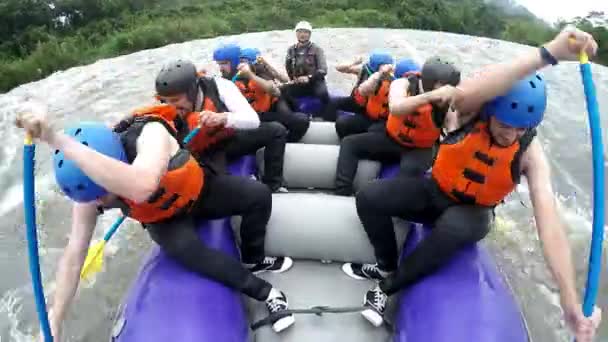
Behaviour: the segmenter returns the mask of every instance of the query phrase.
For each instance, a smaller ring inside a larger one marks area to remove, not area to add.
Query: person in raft
[[[186,102],[176,104],[179,110],[184,109],[186,114],[192,112],[192,108],[211,113],[218,120],[208,134],[196,136],[190,145],[191,150],[204,158],[225,166],[226,162],[253,153],[264,147],[264,175],[261,181],[268,185],[273,192],[286,193],[287,189],[284,185],[283,172],[284,154],[288,133],[286,128],[279,122],[260,122],[258,115],[233,81],[237,74],[237,68],[240,63],[240,47],[233,43],[218,45],[213,52],[213,60],[218,64],[222,77],[213,78],[202,75],[190,61],[181,61],[183,65],[179,66],[174,62],[165,66],[158,76],[156,84],[158,94],[166,100],[176,97]],[[255,127],[240,128],[227,126],[228,118],[232,122],[256,122]],[[187,118],[189,129],[193,129],[198,123],[198,117],[194,115]],[[239,112],[234,112],[228,108],[229,104],[238,104]],[[226,116],[224,112],[233,112],[233,115]],[[195,92],[197,83],[199,91]]]
[[[310,41],[312,30],[312,25],[306,21],[301,21],[296,25],[295,30],[297,39],[297,43],[289,47],[287,53],[285,60],[285,68],[291,82],[282,87],[286,95],[292,103],[297,103],[296,98],[304,96],[313,96],[321,100],[320,114],[324,112],[329,102],[329,95],[325,79],[327,72],[327,61],[323,49],[316,44]]]
[[[271,192],[264,184],[246,177],[217,174],[197,161],[181,143],[176,125],[178,115],[174,106],[160,105],[138,110],[129,122],[123,121],[113,129],[104,124],[82,122],[63,132],[55,132],[52,126],[53,118],[43,111],[31,111],[17,115],[16,125],[25,129],[32,137],[44,142],[54,149],[53,164],[59,187],[74,203],[72,214],[72,227],[68,244],[63,253],[56,277],[56,289],[50,311],[50,322],[54,338],[60,340],[61,326],[77,290],[81,271],[99,214],[105,209],[118,208],[126,215],[142,224],[156,243],[172,258],[189,270],[207,278],[213,279],[250,297],[265,302],[270,314],[285,310],[289,307],[286,295],[266,281],[254,275],[265,271],[284,272],[292,266],[293,260],[287,257],[269,257],[264,255],[266,225],[270,217],[272,206]],[[242,238],[241,250],[242,262],[206,246],[198,237],[196,220],[221,218],[235,215],[242,216],[240,231]],[[280,332],[294,323],[294,317],[290,315],[273,322],[273,330]],[[214,119],[212,114],[202,114],[202,124]]]
[[[306,114],[292,111],[288,102],[282,94],[280,88],[274,81],[274,77],[270,71],[266,70],[263,65],[257,62],[261,52],[256,48],[245,47],[240,49],[240,63],[237,67],[238,72],[235,78],[235,84],[254,109],[258,114],[261,121],[266,122],[277,122],[283,125],[288,131],[287,142],[297,142],[302,138],[308,129],[310,124],[310,117]]]
[[[388,120],[381,130],[374,130],[345,137],[341,142],[336,175],[336,195],[349,196],[353,194],[353,182],[357,169],[358,161],[362,159],[369,159],[376,160],[386,163],[400,161],[400,175],[421,175],[429,168],[432,161],[432,151],[431,146],[439,139],[441,128],[448,109],[445,105],[430,104],[416,109],[407,115],[401,116],[404,112],[397,112],[398,108],[391,108],[388,114]],[[424,63],[421,73],[419,67],[412,59],[403,59],[398,62],[395,69],[395,79],[390,86],[390,93],[393,97],[415,96],[425,92],[429,92],[444,85],[457,85],[460,80],[460,72],[451,64],[437,57],[431,57]]]
[[[590,57],[596,54],[597,44],[591,35],[570,27],[561,32],[551,41],[540,48],[513,61],[489,68],[476,77],[462,81],[458,87],[447,85],[419,95],[394,99],[391,108],[416,108],[431,103],[452,104],[455,109],[447,119],[452,129],[438,146],[430,178],[400,177],[372,182],[356,194],[356,206],[358,215],[374,249],[378,264],[363,264],[349,263],[343,265],[344,272],[355,279],[375,279],[380,283],[365,294],[363,316],[375,326],[381,326],[388,297],[422,279],[447,263],[457,251],[484,238],[489,231],[493,209],[514,189],[523,174],[527,179],[538,233],[547,263],[559,286],[561,303],[567,325],[575,332],[577,342],[587,342],[592,340],[601,319],[601,311],[596,307],[591,319],[585,317],[577,294],[570,248],[563,226],[559,218],[550,181],[550,169],[540,143],[535,137],[537,127],[543,119],[547,100],[545,80],[535,71],[559,61],[576,60],[583,49]],[[393,216],[432,225],[432,231],[415,249],[398,264],[397,249],[392,220]]]

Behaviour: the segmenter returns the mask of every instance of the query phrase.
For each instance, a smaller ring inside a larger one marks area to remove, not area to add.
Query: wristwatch
[[[542,46],[539,48],[541,57],[543,60],[544,61],[552,65],[556,65],[558,64],[558,60],[543,46]]]

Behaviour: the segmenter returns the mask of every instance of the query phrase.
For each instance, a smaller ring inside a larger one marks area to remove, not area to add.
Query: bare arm
[[[469,112],[478,111],[482,105],[495,97],[505,93],[519,80],[523,78],[527,75],[547,65],[542,59],[537,49],[518,58],[512,62],[499,64],[485,69],[482,73],[472,78],[462,80],[458,88],[460,91],[457,97],[455,104],[459,112]]]
[[[366,80],[359,85],[358,89],[361,95],[367,97],[373,95],[374,92],[377,88],[382,78],[382,73],[378,72],[377,72],[373,74]]]
[[[483,73],[474,78],[463,80],[459,87],[461,91],[455,102],[456,107],[460,113],[468,113],[476,111],[486,102],[505,93],[520,79],[548,65],[547,61],[544,61],[538,48],[510,62],[501,64],[485,69]],[[598,46],[592,36],[587,33],[572,27],[567,27],[552,40],[545,45],[547,50],[557,61],[570,60],[577,60],[579,54],[582,49],[592,58],[596,53]]]
[[[392,115],[406,115],[414,112],[419,107],[430,102],[427,97],[423,94],[416,96],[407,96],[407,90],[409,86],[409,81],[405,78],[401,78],[392,82],[389,91],[389,110]]]
[[[160,178],[166,171],[170,156],[169,145],[172,138],[162,124],[154,122],[145,125],[138,140],[138,154],[132,165],[117,160],[100,153],[86,146],[66,135],[58,132],[54,138],[49,143],[52,147],[62,150],[66,157],[74,161],[86,175],[109,192],[134,201],[138,203],[147,200],[153,192],[157,190]]]
[[[56,290],[53,297],[51,313],[51,323],[53,327],[53,331],[55,334],[65,318],[77,290],[80,279],[80,274],[95,227],[97,219],[96,203],[75,203],[72,212],[72,227],[68,243],[59,262],[56,278]]]
[[[561,300],[563,308],[579,308],[579,301],[575,285],[574,269],[571,256],[571,251],[564,227],[558,215],[553,191],[550,180],[550,168],[539,142],[535,139],[524,155],[522,167],[528,180],[531,200],[534,208],[534,214],[538,233],[547,263],[559,287]]]
[[[336,66],[336,70],[339,72],[349,74],[359,75],[362,69],[362,67],[363,66],[359,65],[342,64]]]
[[[263,64],[272,75],[273,77],[281,82],[286,83],[284,82],[289,82],[289,77],[282,73],[281,73],[264,59],[261,60]]]
[[[278,88],[276,87],[274,82],[267,80],[264,79],[256,75],[255,73],[251,72],[248,76],[255,82],[261,86],[264,91],[276,97],[280,96],[280,92]]]

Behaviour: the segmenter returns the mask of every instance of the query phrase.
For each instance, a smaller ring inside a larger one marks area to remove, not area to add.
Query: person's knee
[[[242,186],[243,191],[241,196],[235,196],[235,198],[240,198],[247,201],[247,207],[252,208],[271,208],[272,204],[272,193],[268,186],[264,184],[254,180],[247,179],[247,180],[243,187]]]
[[[349,130],[350,122],[351,119],[350,116],[343,116],[337,118],[335,124],[336,133],[337,133],[340,139],[343,139],[347,134]]]
[[[273,140],[276,139],[285,139],[287,135],[287,131],[286,127],[282,124],[278,122],[274,121],[270,122],[265,122],[260,124],[260,128],[264,129],[267,133],[268,131],[268,136],[273,138]]]
[[[481,208],[468,208],[462,207],[455,209],[460,211],[454,214],[456,215],[447,215],[437,222],[436,227],[440,229],[446,234],[446,238],[452,241],[458,241],[464,244],[469,243],[474,243],[479,241],[486,237],[490,229],[489,212]]]
[[[361,187],[361,188],[355,195],[356,208],[358,213],[373,213],[378,211],[378,204],[382,202],[382,198],[380,197],[379,188],[381,186],[380,181],[373,181],[366,184]]]

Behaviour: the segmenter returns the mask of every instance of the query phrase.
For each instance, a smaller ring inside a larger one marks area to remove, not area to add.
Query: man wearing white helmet
[[[289,48],[287,54],[285,62],[285,66],[289,79],[294,83],[283,88],[287,96],[291,98],[305,96],[313,96],[319,98],[322,104],[321,112],[323,112],[329,101],[329,96],[325,81],[325,77],[327,73],[327,64],[323,49],[309,40],[312,32],[312,27],[310,23],[306,21],[301,21],[296,25],[295,30],[298,42]]]

